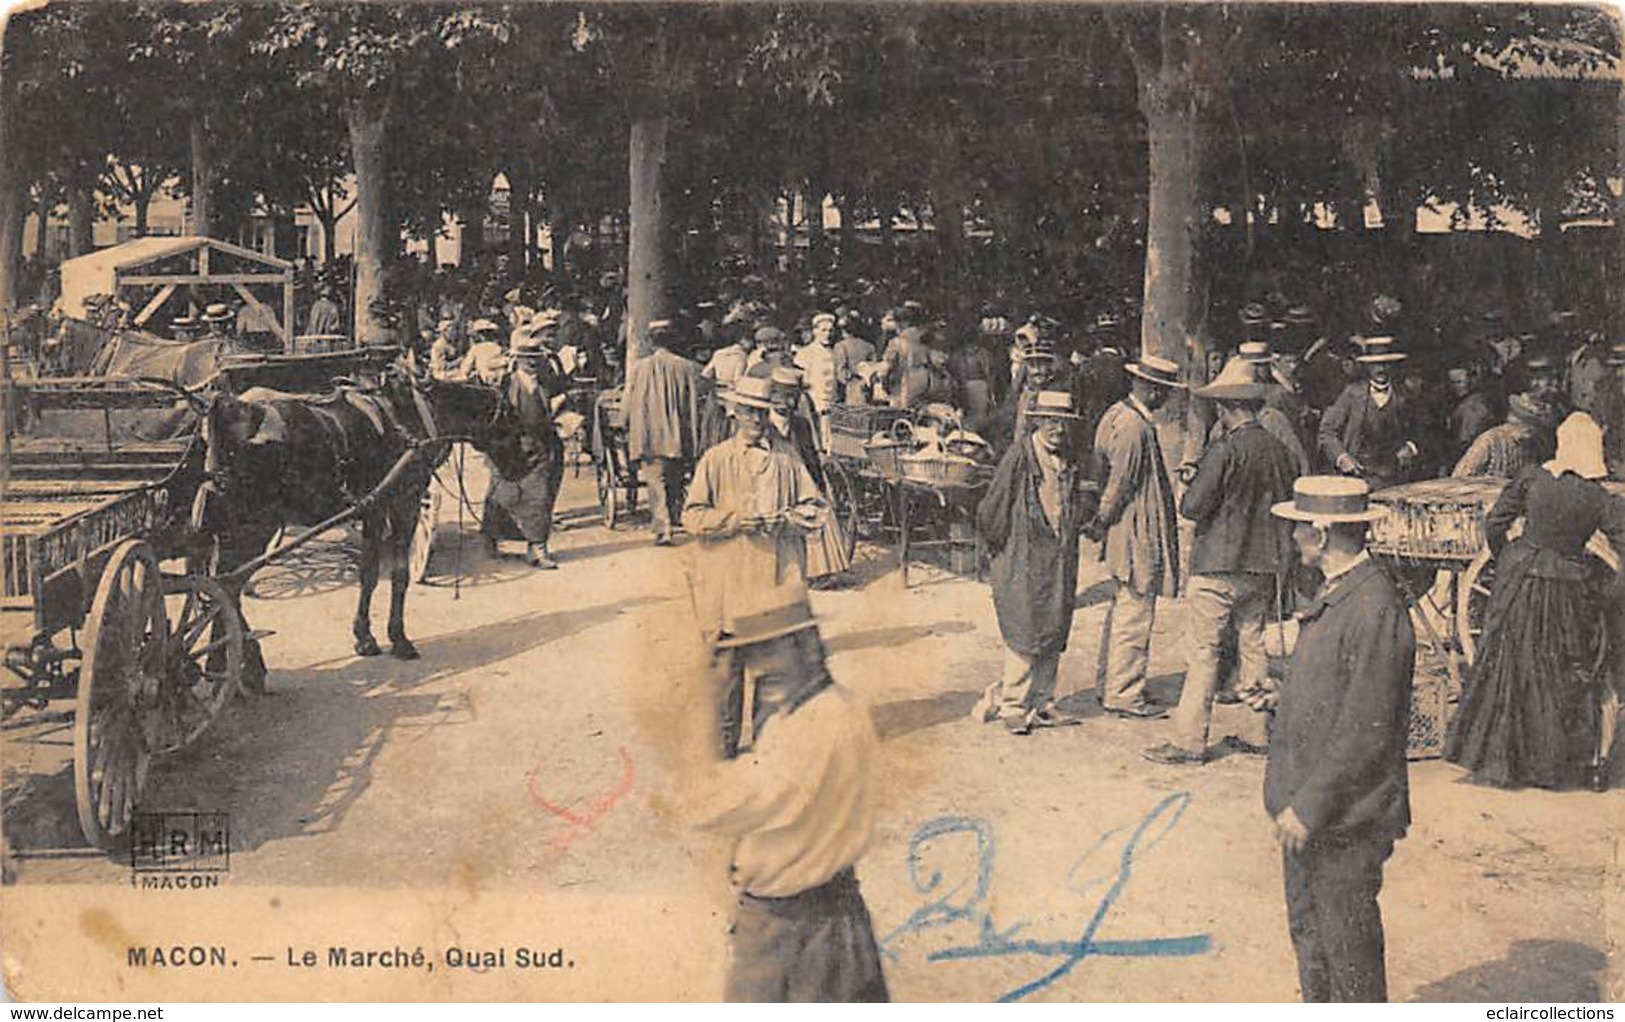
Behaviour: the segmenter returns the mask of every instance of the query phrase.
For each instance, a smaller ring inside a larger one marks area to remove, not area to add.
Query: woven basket
[[[1431,560],[1472,560],[1485,546],[1484,517],[1505,484],[1505,480],[1485,478],[1427,480],[1379,491],[1372,499],[1386,507],[1390,514],[1372,524],[1370,547],[1375,553]]]
[[[908,416],[908,411],[882,406],[837,404],[829,408],[827,416],[831,433],[866,440],[876,434],[889,432],[895,422]]]
[[[895,480],[902,477],[901,457],[913,450],[913,445],[907,442],[889,439],[874,439],[863,444],[863,449],[870,462],[883,477],[890,480]]]
[[[991,467],[969,458],[941,453],[904,454],[900,459],[903,478],[926,485],[967,488],[979,485],[990,477],[992,471]]]

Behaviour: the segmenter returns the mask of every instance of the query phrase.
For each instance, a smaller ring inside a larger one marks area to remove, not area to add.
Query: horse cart
[[[1410,746],[1413,757],[1439,756],[1454,707],[1461,694],[1464,675],[1476,657],[1495,576],[1495,558],[1487,544],[1484,519],[1508,482],[1494,477],[1424,479],[1373,493],[1372,501],[1385,506],[1390,514],[1373,524],[1369,547],[1410,599],[1419,638],[1425,651],[1421,663],[1441,669],[1423,675],[1413,693]],[[1618,568],[1618,556],[1599,533],[1587,544],[1590,555],[1609,568]],[[1625,496],[1625,483],[1605,483],[1614,492]]]
[[[79,824],[88,843],[109,849],[126,833],[154,760],[189,746],[206,732],[242,680],[245,635],[233,600],[200,551],[201,536],[191,523],[205,489],[203,442],[195,420],[145,440],[141,431],[187,411],[171,388],[132,380],[108,378],[8,385],[9,452],[9,471],[0,505],[0,559],[4,565],[0,625],[4,633],[3,711],[7,729],[71,700],[72,711],[54,716],[72,722],[74,788]],[[102,437],[74,427],[96,419],[103,423]]]
[[[238,610],[236,593],[252,573],[351,518],[401,482],[415,462],[440,445],[430,442],[407,449],[372,491],[342,511],[221,575],[222,511],[203,417],[208,401],[169,380],[104,377],[6,381],[3,389],[7,469],[0,495],[0,630],[6,664],[0,682],[5,730],[71,722],[75,803],[81,830],[90,845],[112,850],[126,838],[154,764],[202,738],[243,683],[250,640]]]

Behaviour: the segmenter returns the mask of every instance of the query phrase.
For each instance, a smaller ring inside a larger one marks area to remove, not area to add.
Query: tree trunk
[[[36,230],[34,250],[34,258],[39,263],[43,263],[47,254],[49,219],[54,206],[47,197],[46,190],[43,183],[35,202]]]
[[[464,211],[459,217],[461,228],[461,241],[459,247],[459,267],[466,268],[472,266],[479,255],[483,253],[486,246],[485,217],[485,206],[479,205]]]
[[[669,313],[669,237],[664,186],[666,167],[668,122],[663,106],[652,105],[636,114],[630,126],[629,151],[630,222],[628,261],[627,336],[628,340],[627,365],[649,353],[646,324]]]
[[[93,250],[95,213],[94,204],[94,178],[69,182],[67,196],[69,257],[87,254]]]
[[[1187,359],[1186,342],[1193,332],[1194,235],[1201,223],[1199,199],[1200,164],[1196,98],[1188,80],[1188,68],[1165,32],[1161,68],[1157,74],[1144,76],[1139,85],[1139,105],[1146,120],[1149,157],[1147,239],[1140,351],[1179,361]],[[1189,353],[1192,358],[1203,356],[1200,350]]]
[[[212,199],[215,180],[215,166],[213,144],[206,114],[200,111],[194,111],[189,128],[189,138],[191,161],[191,209],[190,234],[211,237],[214,224]]]
[[[384,145],[387,109],[381,101],[364,98],[350,102],[346,111],[356,182],[356,208],[357,226],[354,258],[355,272],[354,312],[357,343],[361,345],[388,344],[392,340],[388,326],[373,307],[383,299],[385,268],[395,249],[389,235],[386,207],[387,178]]]
[[[135,223],[134,233],[136,237],[146,237],[149,231],[150,205],[153,194],[152,190],[142,189],[134,195],[133,200]]]
[[[330,207],[325,213],[318,211],[318,218],[321,228],[321,246],[319,252],[319,260],[322,265],[327,265],[333,257],[336,247],[338,218]]]
[[[5,110],[0,106],[0,318],[10,313],[19,303],[21,257],[27,201],[27,193],[17,161],[16,146],[8,145]],[[4,101],[0,93],[0,104]]]

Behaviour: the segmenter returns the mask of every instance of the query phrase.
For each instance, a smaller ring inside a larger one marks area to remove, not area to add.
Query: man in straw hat
[[[771,381],[746,375],[724,397],[736,421],[735,434],[704,453],[695,470],[682,520],[687,531],[701,540],[694,561],[695,600],[702,633],[713,634],[724,620],[730,594],[743,595],[765,587],[805,584],[807,569],[807,535],[822,527],[826,511],[817,485],[794,448],[773,429],[770,421],[773,393]]]
[[[559,322],[555,310],[543,310],[513,334],[510,346],[511,370],[505,383],[507,404],[513,409],[519,432],[515,449],[499,461],[495,457],[481,528],[492,545],[504,539],[525,540],[527,562],[538,569],[553,570],[558,567],[549,550],[554,511],[563,477],[564,449],[555,424],[555,398],[564,393],[562,370],[547,344]]]
[[[630,367],[625,393],[627,455],[640,463],[640,472],[648,490],[655,545],[671,545],[674,528],[682,515],[684,479],[700,452],[702,371],[698,365],[670,350],[678,335],[671,320],[656,320],[648,323],[648,337],[654,351]]]
[[[754,588],[729,616],[715,644],[718,655],[733,661],[748,682],[740,687],[740,706],[723,708],[723,717],[744,717],[749,734],[739,758],[716,757],[716,703],[710,699],[688,700],[695,717],[684,765],[687,804],[698,826],[734,839],[730,874],[737,892],[724,997],[729,1002],[873,1002],[889,1000],[872,924],[853,869],[871,840],[879,762],[879,742],[865,707],[830,676],[821,639],[804,590],[794,586]]]
[[[1279,581],[1294,561],[1288,527],[1271,513],[1272,505],[1291,496],[1297,465],[1286,447],[1259,423],[1267,386],[1255,379],[1253,365],[1237,357],[1210,384],[1191,393],[1217,403],[1221,435],[1205,451],[1181,502],[1181,515],[1195,523],[1187,602],[1190,642],[1189,664],[1174,719],[1175,739],[1145,750],[1146,758],[1168,765],[1206,763],[1212,706],[1220,684],[1222,651],[1228,640],[1236,643],[1240,692],[1262,687],[1268,675],[1264,636],[1266,614],[1277,597]],[[1267,720],[1259,710],[1239,708],[1232,738],[1242,751],[1261,753],[1267,744]]]
[[[1282,848],[1289,928],[1298,960],[1301,998],[1307,1002],[1365,1002],[1386,1000],[1383,926],[1378,902],[1385,862],[1410,822],[1406,748],[1415,636],[1401,592],[1366,552],[1366,529],[1386,511],[1369,503],[1370,487],[1361,479],[1311,475],[1295,482],[1293,499],[1274,506],[1273,514],[1294,523],[1292,539],[1304,564],[1323,573],[1325,581],[1311,605],[1299,614],[1301,626],[1287,681],[1278,697],[1263,796]],[[1260,706],[1275,697],[1259,696]]]
[[[1318,443],[1327,462],[1341,474],[1363,478],[1376,490],[1410,480],[1421,467],[1420,427],[1416,410],[1394,384],[1394,367],[1406,358],[1390,335],[1362,339],[1355,361],[1365,367],[1367,380],[1349,384],[1323,416],[1319,429]]]
[[[1098,513],[1084,533],[1097,542],[1104,539],[1101,554],[1117,584],[1100,645],[1105,666],[1100,701],[1108,712],[1128,718],[1154,718],[1166,715],[1144,696],[1150,641],[1157,596],[1175,597],[1179,589],[1180,557],[1173,491],[1160,449],[1154,415],[1173,389],[1183,388],[1177,363],[1149,354],[1124,367],[1132,379],[1129,396],[1106,410],[1095,432],[1095,456],[1105,473]]]
[[[1007,652],[1003,676],[986,686],[972,717],[985,723],[1000,718],[1010,734],[1027,735],[1035,728],[1076,722],[1056,709],[1054,697],[1060,656],[1067,647],[1073,617],[1078,568],[1078,534],[1092,511],[1095,487],[1073,461],[1074,444],[1067,443],[1066,431],[1079,423],[1072,394],[1064,391],[1039,391],[1028,413],[1034,427],[1030,436],[1018,440],[1003,456],[990,486],[977,509],[977,526],[992,555],[990,578],[996,614]]]

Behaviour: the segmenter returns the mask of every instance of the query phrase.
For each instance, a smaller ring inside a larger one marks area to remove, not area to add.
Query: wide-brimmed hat
[[[1134,376],[1151,383],[1166,387],[1183,389],[1187,386],[1179,379],[1180,367],[1173,361],[1154,355],[1143,355],[1139,361],[1125,364],[1125,371]]]
[[[1077,420],[1081,417],[1076,413],[1073,393],[1066,391],[1044,390],[1036,394],[1032,405],[1027,411],[1028,417],[1055,418],[1069,420]]]
[[[230,307],[223,303],[216,303],[206,306],[200,322],[207,323],[213,323],[229,321],[234,318]]]
[[[1044,336],[1036,324],[1029,322],[1018,328],[1014,335],[1018,345],[1017,352],[1018,358],[1022,360],[1052,360],[1057,357],[1053,342]]]
[[[1257,302],[1248,302],[1238,312],[1238,319],[1245,325],[1259,325],[1269,322],[1269,313],[1265,306]]]
[[[785,333],[778,328],[770,325],[760,327],[753,333],[753,339],[759,346],[766,347],[784,343],[786,339]]]
[[[1316,321],[1313,311],[1309,306],[1302,304],[1296,304],[1287,309],[1284,315],[1284,322],[1289,325],[1313,325]]]
[[[189,314],[185,314],[171,319],[170,324],[173,329],[189,329],[194,328],[198,325],[196,319]]]
[[[797,368],[786,366],[773,367],[769,378],[771,399],[775,404],[793,403],[797,400],[804,385],[804,374]]]
[[[1408,357],[1406,353],[1399,350],[1394,337],[1385,335],[1367,337],[1355,340],[1360,352],[1355,357],[1356,362],[1366,364],[1379,364],[1403,361]]]
[[[495,322],[487,318],[481,318],[475,320],[468,325],[467,332],[471,334],[492,333],[500,333],[501,329]]]
[[[1239,355],[1228,360],[1215,378],[1206,385],[1192,388],[1191,392],[1193,396],[1223,401],[1261,400],[1267,395],[1267,386],[1257,379],[1257,364]]]
[[[1386,517],[1387,508],[1370,503],[1370,485],[1362,479],[1340,476],[1305,476],[1295,481],[1293,500],[1275,503],[1271,508],[1272,514],[1283,519],[1320,524],[1370,522]]]
[[[818,626],[804,589],[794,586],[753,590],[754,595],[745,599],[744,605],[729,611],[725,617],[723,627],[715,643],[716,649],[734,649],[779,639]]]
[[[720,397],[724,402],[771,411],[773,405],[773,385],[770,379],[762,377],[743,376],[736,380],[733,389],[721,392]]]

